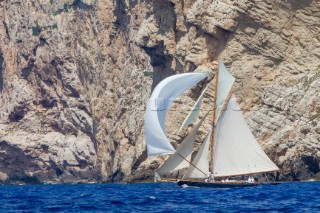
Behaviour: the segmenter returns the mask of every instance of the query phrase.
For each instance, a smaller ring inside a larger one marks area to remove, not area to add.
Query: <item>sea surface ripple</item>
[[[278,212],[320,212],[320,182],[293,182],[273,186],[271,185],[261,185],[256,187],[244,188],[217,189],[203,188],[180,187],[173,183],[154,183],[132,184],[88,184],[34,185],[12,186],[0,186],[0,211],[3,212],[198,212],[255,212],[259,211]]]

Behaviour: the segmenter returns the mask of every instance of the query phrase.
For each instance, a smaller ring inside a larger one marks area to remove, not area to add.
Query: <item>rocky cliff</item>
[[[146,102],[156,84],[166,77],[176,73],[191,72],[206,72],[211,75],[207,82],[212,84],[218,57],[222,58],[232,74],[236,77],[235,91],[252,131],[264,149],[282,170],[280,180],[300,180],[320,177],[320,36],[320,3],[316,0],[261,0],[131,0],[0,0],[0,179],[2,183],[80,182],[97,181],[131,181],[151,178],[151,170],[157,168],[165,158],[147,158],[144,141],[143,119]],[[178,144],[186,132],[176,136],[176,130],[201,89],[196,88],[182,96],[189,104],[176,103],[176,110],[172,110],[167,120],[168,133],[174,144]],[[211,90],[206,95],[203,107],[210,108]],[[209,124],[208,120],[201,129],[199,138],[203,137],[204,130]]]

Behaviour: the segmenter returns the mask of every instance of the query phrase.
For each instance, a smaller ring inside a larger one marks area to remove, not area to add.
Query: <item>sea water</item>
[[[203,188],[180,187],[173,183],[119,184],[85,184],[63,185],[35,185],[13,186],[0,186],[0,211],[3,212],[105,212],[195,212],[199,213],[204,212],[250,212],[254,211],[293,212],[320,212],[320,182],[295,182],[276,185],[261,185],[256,187],[244,188],[217,189]]]

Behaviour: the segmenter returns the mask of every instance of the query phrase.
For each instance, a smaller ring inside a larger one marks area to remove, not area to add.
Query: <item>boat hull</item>
[[[226,188],[243,187],[251,187],[260,185],[262,183],[251,183],[229,182],[228,183],[224,182],[225,183],[219,182],[212,183],[208,182],[204,182],[188,181],[181,180],[176,183],[180,186],[184,185],[196,187],[200,187],[217,188]]]
[[[155,181],[156,182],[171,183],[177,183],[177,179],[163,178],[160,179]]]

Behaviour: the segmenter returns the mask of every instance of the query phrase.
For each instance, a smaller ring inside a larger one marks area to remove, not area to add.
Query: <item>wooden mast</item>
[[[209,147],[210,153],[209,171],[212,175],[213,173],[213,169],[214,151],[214,135],[215,123],[216,105],[217,94],[218,82],[218,78],[220,66],[220,56],[218,59],[218,70],[217,70],[215,78],[216,78],[214,93],[213,109],[212,122],[211,138],[210,149]]]
[[[212,126],[210,150],[210,157],[209,170],[212,175],[214,171],[213,170],[214,152],[214,142],[215,144],[214,138],[214,134],[216,114],[216,108],[217,95],[218,83],[220,64],[220,56],[218,59],[218,69],[216,74],[216,78],[214,96],[214,106],[212,118]],[[234,86],[234,82],[233,82],[230,89],[229,93],[225,101],[224,102],[223,107],[217,118],[218,121],[221,115],[222,115],[223,111],[225,108],[231,97],[233,88]]]

